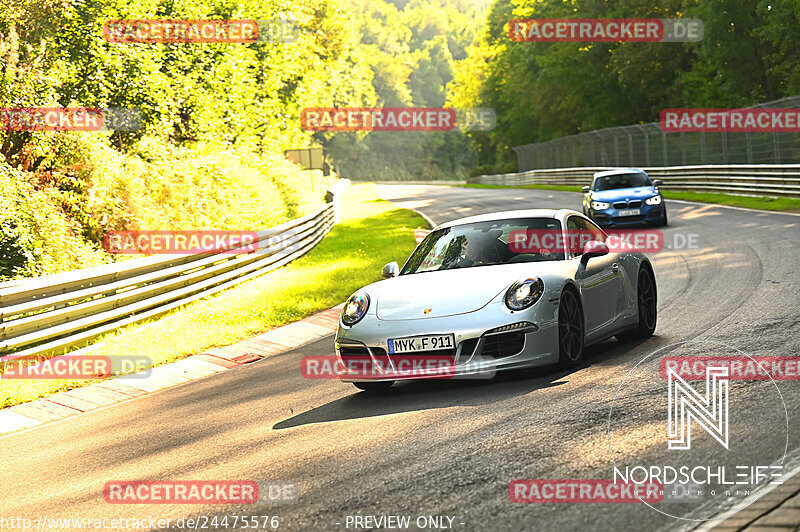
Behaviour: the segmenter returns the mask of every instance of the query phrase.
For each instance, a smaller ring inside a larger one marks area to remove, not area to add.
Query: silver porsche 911
[[[621,338],[652,336],[656,326],[657,291],[653,270],[648,257],[611,238],[588,218],[572,210],[535,209],[493,213],[460,219],[436,227],[417,247],[401,269],[396,262],[387,264],[381,273],[384,278],[357,291],[345,302],[335,340],[336,355],[342,368],[341,379],[365,390],[387,389],[397,380],[460,377],[474,378],[501,370],[556,364],[566,368],[580,364],[586,346],[614,336]]]

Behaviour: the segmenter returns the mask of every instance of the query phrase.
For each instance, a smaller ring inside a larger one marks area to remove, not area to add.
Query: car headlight
[[[596,201],[592,201],[592,208],[596,210],[604,210],[609,208],[610,204],[606,202]]]
[[[661,203],[663,198],[659,195],[645,199],[645,203],[649,205],[657,205]]]
[[[364,292],[356,292],[348,298],[342,311],[341,320],[344,325],[350,326],[354,325],[362,319],[366,313],[369,306],[369,296]]]
[[[542,280],[537,277],[533,277],[522,280],[516,282],[510,286],[505,295],[505,303],[508,308],[516,311],[525,309],[531,306],[541,298],[544,290],[544,285]]]

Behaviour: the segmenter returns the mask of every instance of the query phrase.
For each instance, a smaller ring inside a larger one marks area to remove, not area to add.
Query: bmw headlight
[[[596,210],[604,210],[609,208],[610,204],[606,202],[596,201],[592,201],[592,208]]]
[[[662,203],[662,197],[659,195],[645,199],[645,203],[649,205],[657,205],[661,203]]]
[[[505,303],[508,308],[516,311],[525,309],[531,306],[541,298],[544,290],[544,285],[542,280],[537,277],[533,277],[522,280],[516,282],[510,286],[505,295]]]
[[[356,292],[347,300],[342,311],[341,318],[343,325],[350,326],[354,325],[362,319],[366,313],[369,306],[369,296],[364,292]]]

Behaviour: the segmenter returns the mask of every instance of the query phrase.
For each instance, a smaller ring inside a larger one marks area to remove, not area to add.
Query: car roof
[[[603,177],[611,175],[623,174],[630,173],[641,173],[647,175],[643,169],[639,168],[624,168],[620,169],[607,170],[603,171],[593,173],[593,178]]]
[[[563,221],[568,215],[576,214],[582,216],[579,212],[569,209],[526,209],[524,210],[517,210],[496,212],[466,217],[454,220],[438,225],[435,229],[445,228],[463,224],[490,221],[509,219],[530,218],[551,218]]]

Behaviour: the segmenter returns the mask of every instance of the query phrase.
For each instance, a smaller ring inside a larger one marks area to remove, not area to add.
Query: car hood
[[[636,187],[634,188],[617,189],[594,192],[596,191],[591,192],[591,200],[600,201],[610,202],[629,199],[639,199],[643,200],[657,194],[657,192],[654,187]]]
[[[524,277],[542,274],[537,272],[549,271],[560,266],[560,262],[553,261],[533,264],[529,263],[475,267],[404,275],[376,283],[369,290],[377,301],[376,310],[377,318],[381,320],[406,320],[442,317],[472,312],[483,307],[504,291],[514,282]]]

